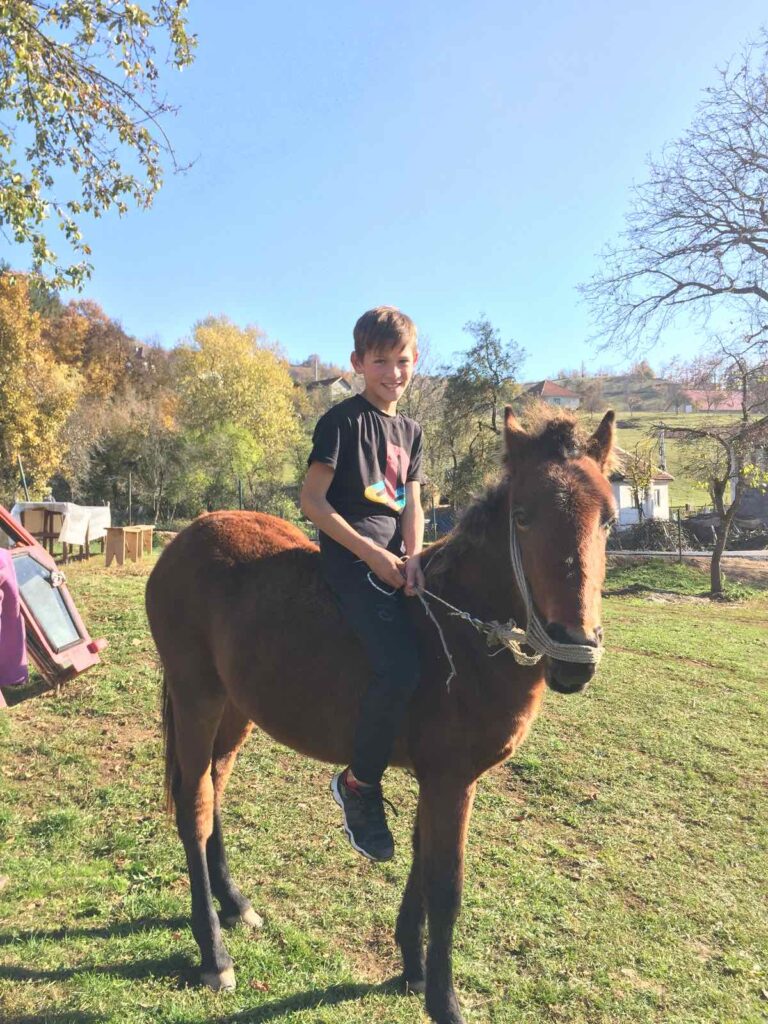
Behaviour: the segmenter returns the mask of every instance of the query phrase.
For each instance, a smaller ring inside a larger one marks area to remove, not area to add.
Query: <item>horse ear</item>
[[[505,445],[508,458],[519,452],[520,445],[523,439],[527,437],[527,433],[515,416],[512,407],[508,405],[505,406],[504,427]]]
[[[615,443],[615,414],[613,410],[609,410],[604,416],[599,425],[588,441],[586,447],[587,454],[598,464],[601,470],[605,471],[610,462]]]

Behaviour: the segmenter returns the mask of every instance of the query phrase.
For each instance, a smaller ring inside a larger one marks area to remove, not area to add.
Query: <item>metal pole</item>
[[[128,525],[131,526],[132,524],[132,472],[133,471],[129,470],[128,477]]]
[[[22,462],[20,454],[18,456],[18,461],[21,477],[21,479],[25,495],[25,499],[28,503],[30,499]]]
[[[682,564],[682,539],[681,518],[680,511],[678,508],[677,513],[678,543],[678,562]]]

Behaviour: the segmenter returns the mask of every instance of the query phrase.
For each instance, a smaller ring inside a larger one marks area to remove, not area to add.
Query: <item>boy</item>
[[[419,678],[417,643],[403,595],[413,596],[424,582],[419,560],[423,542],[424,518],[420,500],[422,432],[417,422],[397,412],[397,403],[409,384],[417,358],[417,331],[411,319],[393,307],[379,307],[365,313],[355,324],[352,366],[366,382],[362,394],[346,399],[326,412],[317,423],[301,498],[302,511],[320,530],[321,566],[346,618],[361,641],[371,661],[373,677],[362,700],[351,764],[332,779],[331,790],[343,813],[346,833],[354,849],[370,859],[385,861],[393,857],[394,847],[384,812],[381,783],[403,715]]]

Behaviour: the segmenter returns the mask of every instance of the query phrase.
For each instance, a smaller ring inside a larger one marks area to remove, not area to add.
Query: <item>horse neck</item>
[[[486,620],[525,622],[525,605],[514,580],[510,556],[510,527],[508,502],[497,496],[489,515],[483,536],[461,542],[443,556],[439,555],[440,542],[433,553],[439,560],[448,555],[448,565],[440,568],[436,590],[442,597],[478,618]],[[427,587],[431,589],[427,562]],[[446,539],[445,546],[451,546],[451,539]]]

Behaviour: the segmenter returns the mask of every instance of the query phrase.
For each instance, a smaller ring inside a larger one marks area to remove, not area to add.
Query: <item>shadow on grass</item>
[[[181,990],[199,985],[199,968],[191,962],[187,953],[180,952],[167,957],[106,964],[80,963],[76,966],[46,969],[17,965],[0,965],[0,980],[31,983],[40,982],[63,982],[82,975],[110,976],[133,980],[166,978],[173,988]],[[303,991],[274,1001],[264,1002],[229,1015],[209,1019],[208,1024],[260,1024],[281,1019],[287,1014],[304,1009],[312,1010],[361,999],[370,994],[405,994],[402,979],[398,976],[381,983],[347,983]],[[62,928],[46,932],[37,930],[0,935],[0,946],[10,946],[30,940],[64,941],[75,938],[111,938],[132,935],[153,930],[177,930],[188,926],[188,917],[173,918],[147,918],[94,928]],[[1,1019],[3,1024],[89,1024],[100,1019],[90,1014],[77,1011],[55,1011],[36,1015],[20,1015]],[[247,979],[242,979],[242,984],[247,987]]]
[[[226,1016],[208,1018],[207,1024],[260,1024],[283,1019],[285,1015],[301,1010],[326,1008],[340,1003],[356,1001],[373,994],[405,995],[405,989],[399,976],[377,984],[355,983],[338,984],[319,989],[306,990],[280,999],[247,1008]],[[188,957],[180,955],[162,960],[143,960],[130,963],[45,970],[37,970],[32,968],[0,966],[0,979],[24,982],[47,981],[65,981],[79,974],[115,975],[129,979],[171,977],[180,989],[197,984],[199,969],[190,967]],[[47,1011],[40,1015],[22,1015],[3,1018],[3,1024],[89,1024],[100,1019],[90,1014],[76,1011]]]
[[[0,933],[0,947],[14,946],[30,940],[39,941],[62,941],[79,938],[102,938],[106,939],[133,935],[138,933],[156,930],[176,931],[189,927],[189,917],[163,918],[154,918],[148,917],[120,923],[110,924],[94,928],[74,927],[64,927],[49,931],[36,930],[8,933]]]
[[[401,977],[395,977],[384,982],[375,984],[352,983],[332,985],[322,989],[307,990],[290,996],[258,1005],[230,1015],[208,1019],[207,1024],[265,1024],[270,1021],[281,1020],[288,1014],[301,1010],[322,1009],[342,1003],[360,1000],[368,995],[381,994],[392,995],[405,993]]]
[[[83,962],[73,967],[44,969],[39,969],[21,966],[0,965],[0,980],[24,982],[63,982],[81,975],[112,976],[135,980],[153,978],[166,978],[180,990],[196,984],[200,970],[191,963],[188,955],[182,952],[169,957],[150,959],[143,959],[107,964],[95,964],[91,962]]]

